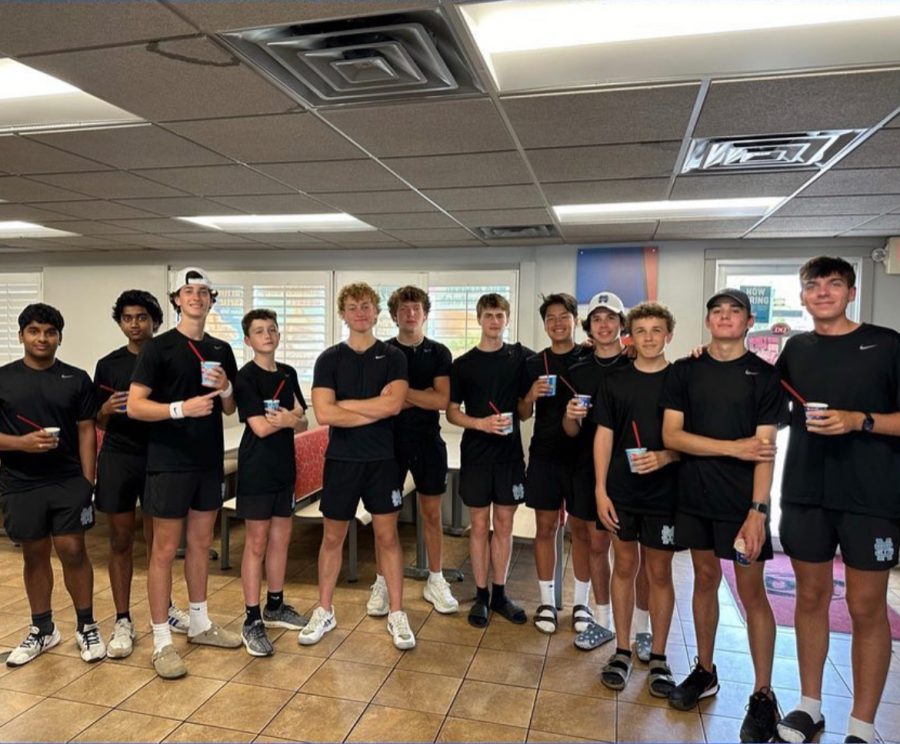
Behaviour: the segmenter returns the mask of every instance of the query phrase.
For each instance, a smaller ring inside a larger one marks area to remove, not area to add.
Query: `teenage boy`
[[[151,661],[159,677],[172,679],[188,673],[172,642],[168,617],[172,587],[172,568],[184,528],[186,532],[185,576],[189,600],[188,643],[236,649],[242,642],[240,636],[210,621],[207,606],[208,552],[224,492],[223,452],[224,447],[222,414],[230,415],[236,410],[232,381],[237,373],[235,359],[229,343],[205,333],[206,320],[217,295],[205,270],[189,266],[178,273],[175,288],[168,298],[179,317],[176,327],[146,341],[137,359],[127,402],[128,417],[154,423],[149,429],[146,485],[144,495],[145,512],[153,518],[153,542],[148,571],[148,589],[154,649]]]
[[[319,604],[297,640],[302,645],[314,644],[336,627],[333,596],[341,566],[343,545],[350,523],[355,517],[360,499],[372,517],[379,566],[387,587],[389,609],[387,628],[397,649],[406,650],[416,646],[406,613],[402,610],[403,558],[397,529],[398,515],[402,505],[402,493],[394,445],[394,418],[402,409],[408,390],[406,359],[401,351],[373,336],[380,309],[380,298],[372,287],[362,282],[344,286],[338,295],[337,310],[349,329],[349,339],[324,351],[315,363],[312,397],[317,422],[331,427],[326,457],[321,508],[324,519],[323,537],[318,560]]]
[[[718,592],[722,574],[720,560],[734,561],[738,593],[746,612],[750,651],[755,673],[754,689],[740,732],[741,741],[767,741],[774,736],[778,710],[771,679],[775,640],[775,620],[764,589],[764,562],[773,556],[767,516],[774,468],[776,426],[785,416],[779,376],[774,367],[746,349],[745,338],[754,321],[748,296],[738,289],[723,289],[708,299],[706,321],[712,340],[702,355],[679,360],[672,367],[665,384],[663,438],[665,447],[682,453],[675,530],[676,544],[690,549],[694,571],[693,614],[699,660],[690,675],[669,693],[669,705],[680,710],[691,710],[700,699],[717,694],[719,687],[713,655],[719,613]]]
[[[557,628],[557,613],[555,593],[556,538],[563,504],[571,518],[570,523],[573,534],[578,532],[582,539],[573,539],[573,565],[575,569],[575,607],[573,611],[573,623],[580,619],[580,613],[587,604],[590,587],[589,557],[574,552],[584,553],[588,544],[585,538],[590,514],[579,514],[574,508],[571,482],[572,468],[571,446],[562,425],[567,403],[573,395],[566,384],[570,368],[583,356],[584,348],[573,341],[577,312],[577,301],[571,294],[557,293],[544,297],[539,312],[552,345],[526,360],[524,383],[528,390],[519,402],[518,413],[521,421],[535,416],[525,483],[525,505],[535,510],[536,532],[534,543],[534,557],[538,578],[540,602],[534,617],[534,624],[542,633],[554,633]],[[550,376],[556,376],[552,386]]]
[[[97,409],[92,385],[87,373],[56,359],[65,321],[57,309],[42,303],[28,305],[18,317],[19,339],[24,349],[24,358],[0,367],[0,484],[6,533],[15,542],[21,544],[24,561],[24,584],[33,617],[27,637],[7,656],[7,666],[20,667],[61,642],[61,635],[52,618],[51,597],[54,579],[51,563],[51,547],[55,548],[78,621],[75,638],[82,660],[93,663],[105,657],[106,649],[92,610],[93,570],[85,545],[84,532],[94,524],[92,501],[96,451],[94,417]]]
[[[644,563],[650,585],[649,610],[653,632],[647,686],[652,697],[667,698],[675,683],[666,658],[666,647],[675,601],[671,567],[675,547],[675,512],[677,493],[677,454],[663,446],[661,397],[670,366],[665,356],[665,348],[671,341],[675,323],[672,313],[659,303],[645,302],[630,309],[625,324],[636,351],[634,363],[604,377],[598,402],[591,414],[597,425],[595,440],[596,503],[600,526],[611,534],[614,562],[610,593],[618,639],[629,639],[635,600],[635,582],[640,565]],[[632,653],[626,642],[620,644],[602,671],[601,682],[612,690],[624,690],[632,671]]]
[[[404,286],[394,291],[388,301],[389,312],[398,329],[398,336],[387,341],[406,356],[409,381],[409,388],[403,408],[394,423],[395,449],[400,471],[400,483],[404,482],[408,471],[412,474],[417,494],[417,506],[421,514],[429,572],[422,596],[441,614],[457,613],[459,605],[442,573],[442,529],[441,498],[446,489],[448,472],[447,449],[440,433],[440,411],[445,410],[449,401],[451,354],[446,346],[425,337],[424,328],[431,306],[427,292],[415,286]],[[383,576],[378,572],[367,607],[368,614],[375,616],[387,615],[389,607],[387,587]]]
[[[138,355],[145,342],[157,332],[163,321],[163,313],[156,298],[147,291],[132,289],[122,293],[115,302],[112,315],[128,342],[96,362],[94,382],[98,403],[97,426],[106,432],[98,459],[95,504],[97,511],[107,514],[110,536],[109,576],[117,618],[106,650],[109,658],[125,658],[132,653],[136,633],[130,613],[131,584],[133,573],[133,546],[135,526],[135,510],[138,499],[142,500],[145,486],[148,438],[148,424],[129,418],[125,413],[128,391]],[[170,603],[167,620],[175,633],[188,633],[188,613]],[[152,518],[145,514],[142,524],[148,555],[152,550]]]
[[[296,475],[294,433],[306,430],[308,423],[304,415],[306,406],[295,369],[276,360],[275,355],[280,339],[276,312],[265,309],[256,309],[246,313],[241,322],[245,343],[253,349],[254,358],[239,370],[234,386],[240,421],[246,423],[238,454],[239,464],[236,494],[236,515],[245,520],[245,540],[241,570],[241,581],[245,599],[245,619],[241,636],[247,652],[253,656],[269,656],[275,652],[265,629],[271,627],[300,631],[308,620],[284,601],[284,583],[288,550],[291,537]],[[267,592],[265,609],[260,611],[260,596],[263,560],[265,564]]]
[[[791,557],[797,588],[795,623],[801,688],[799,704],[778,723],[778,735],[787,742],[810,741],[824,726],[821,708],[822,675],[829,642],[829,607],[832,595],[833,558],[838,545],[845,565],[846,599],[852,622],[853,703],[845,742],[875,742],[873,726],[892,654],[886,599],[890,568],[897,565],[900,540],[900,336],[895,330],[850,321],[846,306],[856,298],[855,271],[841,258],[816,257],[800,268],[801,301],[814,320],[814,331],[790,338],[777,363],[784,379],[808,401],[828,403],[828,410],[806,414],[802,404],[793,403],[790,437],[783,478],[780,534],[785,553]]]
[[[482,330],[479,344],[454,361],[451,372],[451,392],[447,415],[448,421],[465,429],[461,443],[460,496],[470,512],[471,526],[469,545],[471,562],[478,595],[468,615],[468,622],[475,627],[486,627],[491,610],[514,623],[523,625],[527,620],[526,611],[506,595],[505,587],[511,554],[513,519],[518,505],[524,501],[525,468],[518,417],[516,411],[522,391],[525,359],[534,353],[519,343],[509,345],[502,340],[509,320],[510,305],[507,299],[496,293],[481,295],[476,305],[477,320]],[[489,574],[493,580],[492,590],[487,589]]]

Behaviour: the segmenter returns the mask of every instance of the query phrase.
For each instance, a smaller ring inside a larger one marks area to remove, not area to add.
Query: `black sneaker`
[[[865,740],[861,738],[854,735],[847,735],[844,740],[845,744],[867,744]]]
[[[677,710],[686,711],[693,709],[700,699],[713,696],[718,693],[719,687],[716,669],[714,664],[711,672],[706,670],[699,664],[699,660],[695,658],[695,666],[686,679],[672,689],[668,696],[669,705]]]
[[[740,731],[740,742],[768,742],[777,734],[776,728],[779,717],[777,702],[774,692],[769,687],[764,687],[754,693],[750,696],[745,715]]]

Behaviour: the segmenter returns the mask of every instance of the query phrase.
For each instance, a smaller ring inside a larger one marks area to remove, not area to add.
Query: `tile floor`
[[[639,663],[626,690],[617,694],[601,686],[598,674],[609,650],[586,653],[575,649],[568,611],[561,613],[560,630],[553,638],[496,618],[485,632],[468,627],[464,615],[438,616],[421,597],[421,583],[406,579],[406,603],[419,645],[406,654],[395,650],[381,620],[365,616],[365,603],[373,571],[371,531],[360,531],[360,583],[340,583],[336,598],[337,628],[315,647],[299,647],[294,632],[273,632],[276,656],[257,660],[243,652],[191,647],[175,636],[191,673],[181,681],[162,681],[153,674],[146,602],[146,562],[143,542],[137,544],[133,615],[142,634],[131,658],[88,665],[79,659],[73,642],[74,614],[57,563],[54,603],[64,642],[31,664],[16,670],[0,669],[0,741],[309,741],[652,741],[735,742],[749,693],[752,672],[742,620],[724,583],[716,660],[723,689],[694,712],[678,713],[646,692],[646,671]],[[23,589],[20,552],[5,539],[0,544],[0,651],[13,647],[23,637],[29,615]],[[826,673],[823,706],[828,726],[822,742],[840,742],[852,699],[848,636],[833,633]],[[287,599],[306,612],[316,600],[315,556],[321,528],[297,524],[288,568]],[[676,559],[677,610],[667,654],[678,679],[688,672],[695,651],[690,609],[691,573],[685,555]],[[211,573],[209,603],[213,618],[236,627],[242,620],[243,603],[238,570],[220,572],[215,564]],[[87,538],[95,568],[95,612],[107,635],[115,618],[106,570],[106,531],[101,523]],[[900,643],[895,642],[890,675],[877,720],[877,730],[884,741],[900,741]],[[779,628],[774,686],[784,706],[796,702],[798,683],[792,631]],[[511,595],[534,609],[538,596],[531,547],[516,546],[508,588]],[[465,538],[446,538],[446,565],[462,565],[466,555]],[[405,526],[401,533],[408,561],[414,556],[414,532]],[[464,601],[475,595],[470,575],[453,590]],[[890,600],[900,608],[900,575],[892,577]],[[567,561],[565,601],[571,607],[571,568]],[[241,555],[242,529],[234,530],[235,556]],[[176,600],[186,602],[183,580],[176,580]]]

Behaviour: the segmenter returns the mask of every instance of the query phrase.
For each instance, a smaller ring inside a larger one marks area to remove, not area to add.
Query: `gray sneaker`
[[[274,610],[263,609],[262,617],[265,627],[270,628],[283,628],[291,630],[300,630],[308,624],[309,620],[307,617],[296,611],[294,607],[284,602],[280,607]]]
[[[269,639],[266,632],[266,627],[262,620],[255,620],[249,625],[243,625],[241,636],[244,645],[248,653],[252,656],[259,657],[270,656],[274,654],[274,648]]]
[[[652,649],[652,645],[653,637],[651,632],[638,632],[635,637],[635,649],[637,657],[639,660],[646,663],[649,662]]]

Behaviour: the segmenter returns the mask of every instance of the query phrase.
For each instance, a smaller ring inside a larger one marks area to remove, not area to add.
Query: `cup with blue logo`
[[[280,407],[280,402],[276,399],[267,399],[263,401],[265,410],[267,413],[271,412],[273,413],[278,411]]]
[[[543,393],[542,397],[552,397],[556,395],[557,385],[557,374],[546,374],[539,376],[538,379],[547,383],[548,386],[547,391]]]
[[[215,369],[222,367],[221,362],[215,361],[205,360],[201,362],[201,384],[205,387],[214,388],[218,384],[212,376]]]
[[[733,544],[733,548],[735,552],[735,562],[742,567],[749,567],[751,563],[746,554],[746,543],[742,537],[737,537]]]

